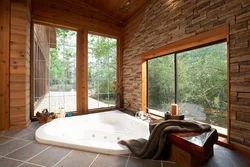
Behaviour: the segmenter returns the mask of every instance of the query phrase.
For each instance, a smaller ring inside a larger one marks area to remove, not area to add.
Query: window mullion
[[[175,76],[174,74],[175,78],[175,84],[174,82],[175,88],[175,99],[174,97],[175,100],[176,105],[177,103],[177,97],[178,89],[177,91],[178,87],[178,74],[177,59],[177,55],[178,54],[174,53],[174,61],[175,71],[174,69],[175,72]]]

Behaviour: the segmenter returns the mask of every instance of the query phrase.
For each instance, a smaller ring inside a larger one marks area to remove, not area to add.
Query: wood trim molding
[[[230,41],[229,37],[229,33],[228,33],[226,38],[227,42],[227,82],[228,80],[227,85],[227,92],[228,96],[227,99],[228,103],[227,110],[228,111],[227,114],[227,140],[229,144],[230,142],[230,136],[231,126],[230,119],[231,115],[230,102],[231,89],[229,88],[231,88],[230,75],[230,46],[229,41]]]
[[[190,49],[212,43],[222,40],[227,40],[227,59],[228,65],[227,63],[228,77],[228,119],[229,119],[230,115],[230,86],[229,77],[230,68],[229,70],[230,65],[229,52],[229,25],[228,24],[221,26],[206,32],[195,35],[181,40],[176,42],[171,43],[166,45],[149,51],[142,54],[142,65],[141,63],[142,71],[142,104],[141,108],[145,113],[147,109],[144,107],[147,106],[147,60],[171,53],[178,52]],[[229,135],[230,129],[230,125],[229,120],[228,121],[228,137]]]
[[[1,121],[0,127],[0,131],[3,130],[8,130],[10,125],[10,89],[9,85],[10,79],[10,70],[9,66],[10,66],[9,62],[10,56],[10,44],[9,46],[10,38],[10,1],[8,0],[0,0],[0,12],[1,10],[0,19],[0,28],[1,26],[0,33],[1,38],[0,41],[0,74],[1,78],[0,91],[0,123]]]
[[[76,80],[77,80],[76,84],[77,90],[76,94],[77,106],[77,114],[82,114],[83,112],[83,105],[81,101],[83,99],[82,88],[82,80],[81,80],[83,73],[82,75],[83,69],[82,70],[83,64],[83,42],[84,38],[83,37],[84,33],[83,30],[78,30],[77,33],[77,51],[76,64],[77,62],[76,71]]]
[[[117,38],[117,80],[120,85],[122,90],[123,90],[122,87],[123,89],[122,78],[122,68],[123,70],[122,61],[122,42],[121,38]],[[118,102],[117,106],[118,108],[122,108],[123,106],[123,93],[121,93],[121,96],[118,96]]]
[[[35,99],[34,94],[34,24],[35,23],[31,22],[30,31],[31,31],[30,36],[30,117],[31,121],[34,116],[34,97]]]
[[[183,39],[179,41],[175,42],[169,44],[156,49],[151,50],[142,54],[142,59],[146,60],[149,59],[164,55],[189,49],[199,46],[207,44],[221,40],[226,39],[229,32],[229,25],[227,24],[225,25],[224,25],[206,32],[196,35]]]
[[[82,80],[83,84],[83,99],[82,97],[83,103],[83,113],[87,113],[88,111],[88,29],[86,28],[84,28],[83,33],[83,43],[80,45],[83,45],[83,75],[82,74],[83,82]]]

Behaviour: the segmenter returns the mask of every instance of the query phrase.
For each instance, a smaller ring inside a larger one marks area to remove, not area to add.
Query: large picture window
[[[110,107],[115,107],[116,103],[116,97],[112,89],[114,85],[113,83],[117,81],[117,39],[100,36],[98,35],[88,34],[88,109],[94,109]]]
[[[45,109],[47,109],[51,112],[61,112],[59,111],[72,112],[77,111],[76,94],[77,91],[76,86],[76,80],[77,82],[76,73],[77,73],[76,68],[77,32],[75,31],[37,24],[34,24],[34,38],[33,71],[33,78],[34,88],[33,92],[34,100],[34,109],[33,116],[35,116],[37,112],[41,112]]]
[[[181,52],[166,55],[148,60],[147,62],[148,66],[147,75],[148,100],[147,104],[150,112],[159,115],[163,116],[164,112],[170,111],[171,103],[177,103],[179,106],[180,112],[184,114],[186,118],[211,124],[223,128],[227,128],[227,76],[227,58],[226,41],[218,43]]]

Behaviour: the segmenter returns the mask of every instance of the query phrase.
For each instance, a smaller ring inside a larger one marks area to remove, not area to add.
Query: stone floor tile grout
[[[8,132],[14,132],[20,130],[18,129],[14,130],[12,130],[3,132],[3,135]]]
[[[11,139],[16,140],[29,141],[30,143],[30,140],[27,140],[19,138],[7,136],[3,136],[1,137],[6,137]],[[22,136],[23,137],[26,135]],[[31,131],[31,133],[32,133],[32,132]],[[0,143],[0,145],[1,145],[1,144]]]
[[[131,154],[129,154],[127,161],[125,165],[125,167],[127,167],[130,157]]]
[[[30,160],[39,155],[43,152],[47,150],[53,146],[49,146],[43,150],[30,158],[25,161],[26,162],[30,161]]]
[[[1,146],[6,144],[12,141],[17,140],[18,139],[13,139],[8,141],[7,141],[1,144],[0,145]]]
[[[18,139],[19,139],[27,135],[34,133],[35,132],[30,132],[22,136],[18,137]]]
[[[16,161],[22,162],[23,163],[19,165],[21,165],[26,163],[38,166],[43,167],[47,167],[45,166],[33,163],[27,162],[17,159],[9,157],[3,156],[1,157],[4,158]]]
[[[24,161],[13,158],[4,156],[1,157],[4,158],[16,161],[23,162],[24,162]]]
[[[21,136],[17,137],[7,136],[3,134],[2,136],[7,137],[18,139],[32,133],[36,131],[35,130],[32,132],[28,132],[25,134]],[[16,130],[15,129],[15,131],[16,131]],[[14,131],[13,130],[13,132],[14,132]]]
[[[232,158],[228,158],[234,166],[235,167],[239,167],[230,159]]]
[[[98,157],[100,154],[97,154],[97,155],[94,159],[90,164],[89,167],[91,167],[91,166]]]
[[[21,163],[21,164],[16,167],[19,167],[24,164],[26,163],[24,162]]]
[[[32,143],[34,142],[32,141],[24,145],[19,148],[14,150],[15,151],[11,151],[11,152],[4,155],[5,156],[6,156],[14,152],[19,150]]]
[[[24,162],[24,163],[20,165],[20,166],[24,164],[28,164],[33,165],[40,167],[47,167],[45,166],[33,163],[28,162]],[[18,167],[19,167],[19,166],[18,165]]]
[[[75,150],[72,150],[60,160],[54,165],[52,166],[54,167],[60,163],[62,161],[70,154]]]

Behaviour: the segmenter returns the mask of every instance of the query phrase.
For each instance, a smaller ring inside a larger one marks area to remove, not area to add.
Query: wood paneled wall
[[[0,12],[1,10],[0,19],[0,69],[0,79],[1,77],[0,86],[0,131],[9,129],[9,34],[10,24],[9,26],[10,20],[9,21],[10,15],[10,1],[8,0],[0,0]]]
[[[229,106],[231,111],[229,125],[231,126],[229,139],[231,144],[246,149],[250,150],[250,81],[249,77],[250,69],[250,12],[250,0],[227,1],[221,0],[201,0],[203,1],[189,0],[170,1],[162,0],[151,0],[145,11],[132,17],[127,23],[124,28],[123,59],[123,72],[124,102],[130,102],[129,110],[138,111],[141,106],[141,84],[142,82],[141,55],[150,50],[155,49],[191,36],[197,35],[223,25],[229,24],[229,48],[228,50],[230,58],[230,96],[231,105]]]
[[[16,129],[26,127],[30,120],[30,22],[31,18],[30,11],[30,5],[29,1],[23,0],[11,0],[11,14],[10,21],[11,19],[10,28],[10,129]]]

